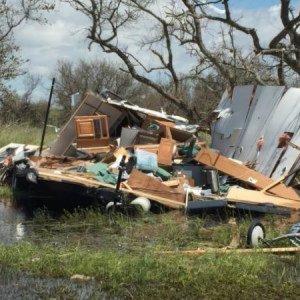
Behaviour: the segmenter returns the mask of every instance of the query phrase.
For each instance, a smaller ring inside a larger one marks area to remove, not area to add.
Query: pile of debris
[[[97,203],[106,209],[139,205],[145,211],[161,206],[170,209],[184,209],[192,213],[197,213],[207,209],[226,208],[266,213],[293,214],[300,210],[300,196],[297,190],[258,172],[241,163],[221,155],[220,151],[209,150],[205,142],[198,134],[199,126],[189,125],[187,120],[181,117],[142,108],[124,101],[104,99],[89,93],[75,111],[73,115],[61,130],[56,141],[40,155],[24,155],[28,158],[14,159],[13,185],[17,202],[47,205],[53,204],[66,207],[70,204],[75,205]],[[236,122],[228,121],[233,114],[232,104],[235,98],[230,98],[223,97],[219,106],[217,120],[214,124],[214,131],[218,135],[213,137],[213,144],[224,150],[223,137],[218,129],[225,130],[225,123],[229,123],[233,131],[232,136],[242,139],[235,127]],[[249,108],[255,96],[253,91],[245,108]],[[229,150],[233,141],[226,143]]]

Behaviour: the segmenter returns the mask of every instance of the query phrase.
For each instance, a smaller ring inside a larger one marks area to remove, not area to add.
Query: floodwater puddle
[[[10,245],[22,241],[36,244],[53,246],[63,248],[83,246],[83,247],[98,250],[120,250],[119,238],[122,234],[123,229],[121,224],[116,224],[107,217],[98,211],[89,210],[70,213],[66,211],[54,212],[50,212],[46,210],[41,210],[26,212],[21,209],[11,206],[9,201],[0,201],[0,242],[6,245]]]
[[[52,218],[45,212],[40,213],[34,218],[21,210],[10,205],[9,201],[0,200],[0,242],[8,246],[22,241],[39,244],[48,245],[53,245],[61,247],[82,244],[85,246],[90,245],[97,247],[102,244],[107,244],[102,242],[102,236],[94,229],[87,225],[77,224],[68,224],[58,218]],[[94,280],[87,282],[77,282],[69,279],[55,278],[42,278],[34,276],[26,272],[13,270],[4,266],[0,265],[0,291],[1,299],[97,299],[116,299],[109,296],[103,292],[98,282]]]
[[[24,235],[24,225],[23,223],[25,219],[25,215],[19,210],[13,207],[0,199],[0,241],[5,244],[10,244],[20,240],[23,239]]]
[[[0,291],[1,299],[11,300],[53,299],[78,299],[82,300],[91,299],[117,299],[108,296],[101,290],[101,286],[95,281],[85,283],[75,282],[67,279],[55,278],[42,278],[34,277],[24,272],[18,272],[10,269],[4,268],[0,266]]]

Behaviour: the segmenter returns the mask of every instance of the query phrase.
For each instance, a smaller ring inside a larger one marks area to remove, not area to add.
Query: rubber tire
[[[257,221],[253,221],[248,230],[247,235],[247,246],[251,248],[254,248],[259,246],[260,244],[260,239],[265,239],[265,229],[262,223],[261,222],[256,220]]]

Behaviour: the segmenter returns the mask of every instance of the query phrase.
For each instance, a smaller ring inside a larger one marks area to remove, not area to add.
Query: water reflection
[[[98,219],[97,214],[93,219],[88,221],[77,216],[74,221],[64,217],[65,211],[60,211],[52,212],[45,210],[38,210],[29,212],[21,209],[13,207],[6,201],[1,201],[0,197],[0,242],[7,245],[22,241],[27,241],[41,245],[48,245],[58,247],[63,247],[83,246],[98,249],[105,249],[118,248],[116,237],[121,229],[117,226],[110,226],[107,219]]]
[[[22,239],[24,236],[25,231],[23,223],[25,219],[25,216],[23,212],[13,207],[0,199],[0,241],[5,244],[10,244],[17,241]]]

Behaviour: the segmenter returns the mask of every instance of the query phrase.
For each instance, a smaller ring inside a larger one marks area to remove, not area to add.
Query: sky
[[[20,47],[23,59],[29,61],[24,65],[24,69],[32,74],[38,74],[42,79],[42,84],[37,92],[39,97],[48,93],[51,83],[51,78],[53,74],[55,66],[58,60],[69,60],[75,62],[82,58],[90,60],[97,59],[115,60],[115,58],[107,55],[101,51],[100,47],[94,46],[89,51],[85,28],[89,25],[87,19],[81,14],[73,9],[67,4],[58,1],[54,11],[47,15],[48,23],[43,25],[31,22],[22,24],[15,32],[15,41]],[[249,27],[255,25],[261,37],[267,43],[269,37],[273,35],[275,30],[280,30],[279,11],[279,1],[275,0],[233,0],[230,1],[233,12],[242,17],[242,22]],[[175,58],[178,67],[184,67],[185,65],[192,64],[192,61],[188,62],[183,51],[176,51]],[[123,37],[123,43],[134,49],[138,49],[135,44],[134,33],[128,32]],[[9,83],[17,92],[22,93],[24,87],[22,83],[24,79],[20,77]],[[300,0],[291,0],[295,7],[299,7]],[[247,43],[245,37],[241,37],[240,43]],[[166,1],[158,0],[157,7],[158,5]]]

